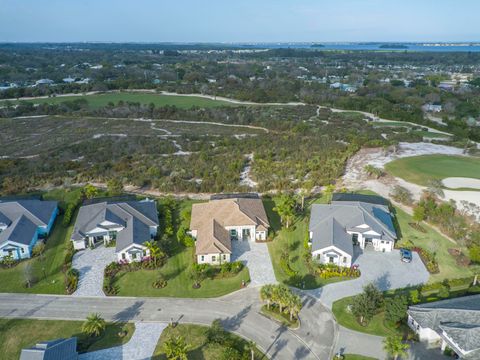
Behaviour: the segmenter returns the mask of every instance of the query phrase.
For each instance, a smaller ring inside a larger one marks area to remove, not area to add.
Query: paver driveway
[[[417,253],[413,251],[413,259],[411,263],[405,263],[400,260],[399,250],[395,250],[385,253],[368,250],[358,256],[354,263],[358,264],[362,275],[358,279],[331,284],[325,286],[321,288],[310,291],[310,294],[318,298],[322,303],[331,308],[333,302],[339,299],[361,293],[365,285],[372,282],[382,291],[398,288],[421,284],[427,282],[429,278],[429,274]]]
[[[162,331],[167,327],[168,323],[149,323],[135,322],[135,331],[131,339],[124,345],[106,349],[83,354],[80,355],[79,360],[144,360],[151,359]]]
[[[105,296],[103,289],[104,268],[110,263],[116,260],[115,251],[115,247],[107,247],[101,246],[93,250],[89,249],[83,250],[76,253],[74,255],[72,266],[77,269],[80,273],[79,283],[77,289],[73,294],[73,296]]]
[[[266,243],[259,243],[247,241],[232,241],[232,261],[242,261],[249,268],[252,286],[260,286],[266,284],[276,283],[276,280],[267,245]]]

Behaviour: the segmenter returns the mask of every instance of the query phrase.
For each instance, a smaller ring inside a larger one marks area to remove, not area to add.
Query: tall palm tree
[[[175,336],[177,337],[172,337],[167,340],[163,345],[163,349],[168,360],[187,360],[188,345],[186,344],[185,339],[181,336]]]
[[[302,307],[302,302],[299,296],[292,293],[292,294],[288,296],[288,309],[290,317],[290,321],[293,321],[293,317],[298,318],[298,315]]]
[[[394,360],[397,360],[399,356],[403,357],[407,357],[408,356],[408,352],[406,351],[411,347],[407,344],[402,342],[402,338],[398,336],[390,336],[384,339],[384,348],[388,355],[392,356]]]
[[[163,254],[162,252],[155,241],[148,241],[143,244],[146,246],[150,253],[150,257],[153,259],[155,266],[157,266],[158,260],[162,255]]]
[[[288,299],[287,298],[290,291],[285,285],[278,285],[273,288],[272,297],[272,302],[273,302],[279,306],[279,312],[282,313],[288,303]]]
[[[267,309],[270,309],[270,306],[272,302],[273,289],[273,285],[269,284],[262,286],[260,293],[261,300],[267,303]]]
[[[104,331],[106,327],[106,323],[104,319],[97,313],[93,313],[88,316],[86,321],[83,323],[82,328],[82,332],[89,336],[93,336],[97,337]]]

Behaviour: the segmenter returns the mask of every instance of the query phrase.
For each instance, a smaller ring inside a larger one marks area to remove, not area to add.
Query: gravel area
[[[76,296],[105,296],[103,289],[104,268],[110,263],[116,260],[115,251],[115,247],[107,247],[101,246],[92,250],[88,249],[82,250],[74,254],[73,262],[72,266],[80,272],[79,284],[76,291],[71,295]]]
[[[276,283],[276,280],[267,245],[266,243],[259,243],[247,241],[232,241],[232,261],[242,261],[249,269],[251,280],[251,286],[258,286]]]
[[[168,324],[164,323],[145,323],[137,322],[135,325],[135,331],[131,339],[125,344],[121,346],[106,349],[83,354],[79,356],[79,360],[118,360],[122,359],[127,360],[144,360],[151,359],[161,334]]]
[[[326,306],[330,309],[334,301],[346,297],[356,295],[362,292],[365,285],[372,282],[382,291],[398,288],[402,288],[427,282],[429,278],[429,274],[417,253],[413,252],[413,259],[411,263],[405,263],[400,260],[399,249],[384,253],[371,250],[367,250],[356,258],[353,263],[358,264],[362,275],[357,279],[330,284],[318,289],[312,290],[309,292],[317,298]]]

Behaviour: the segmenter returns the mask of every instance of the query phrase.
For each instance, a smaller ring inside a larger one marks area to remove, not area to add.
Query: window
[[[223,254],[223,260],[226,260],[226,256],[227,255]]]
[[[133,259],[137,259],[137,253],[133,253],[131,254],[132,258]]]
[[[343,263],[346,263],[347,261],[347,257],[343,257]]]
[[[143,254],[144,257],[147,256],[147,251],[145,250],[144,249]]]
[[[122,259],[125,260],[126,258],[126,254],[124,253],[122,253]]]
[[[321,255],[319,254],[317,254],[316,257],[317,260],[320,260],[321,259]]]
[[[381,243],[382,244],[384,244],[386,242],[382,240]]]
[[[21,248],[21,253],[24,254],[25,253],[25,249],[23,248]]]
[[[236,240],[237,238],[237,233],[236,229],[231,229],[230,232],[230,238]]]
[[[334,263],[334,257],[330,256],[329,258],[329,262],[332,263]]]
[[[201,255],[201,261],[203,262],[205,257],[203,256],[205,255]]]
[[[212,262],[215,262],[216,260],[216,256],[213,255],[212,258]]]

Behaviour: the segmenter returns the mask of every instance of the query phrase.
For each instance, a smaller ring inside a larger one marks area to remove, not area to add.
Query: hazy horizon
[[[453,1],[449,0],[393,0],[387,2],[383,0],[345,0],[341,1],[313,0],[294,1],[288,0],[275,0],[231,2],[218,0],[206,1],[185,0],[171,1],[138,0],[133,3],[127,0],[106,0],[102,1],[86,0],[71,1],[53,0],[38,1],[32,0],[0,0],[3,18],[0,27],[0,42],[86,42],[149,43],[268,43],[351,42],[480,42],[480,29],[477,25],[477,15],[480,11],[480,2],[472,0]]]

